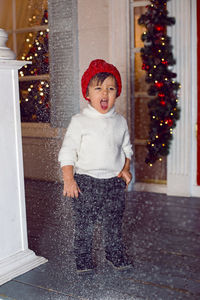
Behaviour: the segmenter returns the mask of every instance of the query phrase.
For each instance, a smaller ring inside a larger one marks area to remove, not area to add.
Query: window
[[[17,59],[22,60],[32,61],[32,65],[25,65],[19,72],[20,101],[21,115],[22,122],[35,122],[50,123],[49,83],[49,72],[48,49],[48,13],[47,0],[8,0],[0,2],[0,27],[7,30],[9,36],[7,46],[15,52]]]
[[[148,137],[149,126],[148,103],[150,97],[147,93],[148,85],[145,81],[145,71],[142,70],[142,61],[140,55],[140,50],[143,46],[143,42],[141,40],[141,36],[144,30],[142,26],[138,25],[138,20],[141,15],[145,12],[145,7],[149,4],[148,1],[136,0],[130,0],[131,18],[131,80],[132,94],[133,112],[132,112],[134,124],[134,132],[133,136],[135,149],[135,182],[143,182],[166,183],[166,158],[163,158],[163,162],[156,162],[151,168],[145,164],[146,150],[146,144]]]

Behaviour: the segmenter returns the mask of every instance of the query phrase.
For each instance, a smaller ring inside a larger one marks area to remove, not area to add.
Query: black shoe
[[[122,255],[121,256],[117,256],[113,257],[109,255],[106,255],[106,258],[108,262],[112,264],[113,267],[119,270],[123,270],[131,268],[132,266],[131,261],[130,263],[129,259]]]

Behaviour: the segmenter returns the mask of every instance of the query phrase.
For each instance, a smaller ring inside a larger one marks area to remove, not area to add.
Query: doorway
[[[166,184],[167,172],[167,160],[165,156],[162,161],[158,161],[151,167],[145,163],[145,159],[147,152],[146,144],[148,139],[149,125],[150,118],[148,112],[148,104],[150,97],[147,92],[148,88],[148,85],[145,81],[145,72],[142,68],[142,61],[140,55],[140,50],[144,45],[141,40],[141,36],[144,31],[144,27],[138,25],[138,19],[145,11],[148,1],[132,0],[130,4],[131,34],[131,92],[132,114],[133,117],[132,122],[132,135],[131,139],[135,149],[135,183],[143,183]]]

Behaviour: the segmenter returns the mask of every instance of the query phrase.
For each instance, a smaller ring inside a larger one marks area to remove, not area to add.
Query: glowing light
[[[40,35],[43,35],[43,31],[42,32],[41,30]]]
[[[41,50],[41,47],[38,47],[38,50]]]
[[[28,88],[29,93],[31,90],[31,88]]]
[[[29,42],[31,40],[28,38],[27,37],[26,42]]]
[[[153,166],[150,162],[149,166],[152,167]]]
[[[165,144],[163,142],[162,146],[165,147]]]
[[[27,98],[24,100],[27,102],[30,100]]]
[[[43,81],[41,81],[41,83],[43,86],[45,82]]]
[[[31,33],[29,33],[29,36],[32,37],[34,35]]]
[[[162,161],[162,158],[159,158],[159,161]]]
[[[42,92],[39,94],[42,96],[45,94]]]
[[[25,60],[25,58],[26,57],[22,56],[22,60]]]
[[[45,30],[48,32],[49,32],[49,29]]]

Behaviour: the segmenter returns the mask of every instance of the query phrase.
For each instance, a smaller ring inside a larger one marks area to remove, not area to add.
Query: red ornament
[[[165,65],[169,64],[168,63],[167,61],[162,61],[161,63]]]
[[[161,93],[159,93],[158,96],[162,98],[166,97],[165,96],[165,94]]]
[[[142,69],[143,70],[149,70],[150,67],[144,63],[143,62]]]
[[[173,120],[171,119],[166,119],[165,122],[170,128],[173,124]]]
[[[166,105],[166,102],[163,100],[161,100],[160,103],[163,107],[164,106]]]
[[[161,82],[156,82],[155,85],[158,89],[159,88],[163,87],[164,84]]]
[[[156,24],[155,29],[160,32],[162,31],[162,33],[165,29],[165,27],[161,25],[157,25]]]

